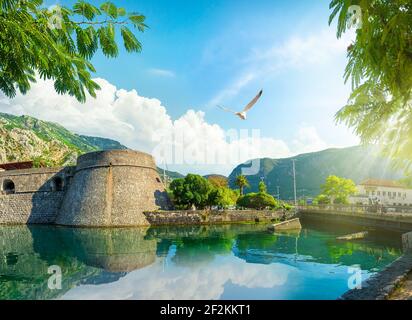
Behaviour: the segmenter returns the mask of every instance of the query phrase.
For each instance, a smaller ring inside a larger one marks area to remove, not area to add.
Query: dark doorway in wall
[[[52,190],[55,191],[62,191],[63,189],[63,179],[60,177],[57,177],[53,178]]]
[[[3,191],[7,194],[14,194],[15,192],[15,185],[13,181],[11,180],[7,179],[3,181]]]

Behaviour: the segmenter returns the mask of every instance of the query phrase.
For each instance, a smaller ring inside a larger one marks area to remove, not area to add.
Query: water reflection
[[[0,237],[2,245],[0,251],[0,299],[47,299],[59,297],[74,286],[86,283],[105,283],[116,281],[128,272],[142,268],[153,263],[156,256],[156,241],[144,239],[147,229],[94,229],[68,228],[41,226],[2,226],[0,230]],[[61,290],[50,290],[46,284],[50,276],[47,271],[50,265],[58,265],[62,270],[62,277],[63,281]]]
[[[381,269],[401,255],[399,235],[371,232],[368,239],[349,242],[335,241],[336,235],[348,234],[348,230],[335,228],[333,232],[329,231],[330,226],[308,225],[300,232],[278,233],[268,233],[265,225],[244,224],[240,225],[175,227],[154,228],[90,229],[37,226],[0,226],[0,299],[51,299],[55,298],[78,299],[230,299],[234,298],[293,299],[311,298],[318,299],[334,299],[347,290],[347,267],[359,263],[365,277]],[[62,290],[50,290],[47,285],[48,277],[47,268],[53,264],[62,267]]]

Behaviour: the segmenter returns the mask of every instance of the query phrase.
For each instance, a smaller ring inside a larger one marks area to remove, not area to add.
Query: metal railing
[[[394,206],[372,205],[353,205],[331,204],[326,204],[322,205],[306,205],[298,207],[299,211],[305,211],[314,210],[325,211],[340,212],[357,213],[361,214],[364,213],[389,214],[393,213],[396,214],[412,214],[412,206]]]

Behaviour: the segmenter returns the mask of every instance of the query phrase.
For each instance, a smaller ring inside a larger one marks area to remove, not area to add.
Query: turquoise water
[[[259,224],[238,225],[117,229],[82,229],[40,226],[0,226],[0,299],[335,299],[348,290],[349,266],[360,265],[363,280],[380,270],[400,256],[400,235],[372,231],[367,239],[348,242],[336,241],[336,236],[358,231],[350,228],[304,224],[304,229],[299,232],[273,234],[266,231],[267,226]],[[47,273],[50,266],[58,266],[61,271],[61,290],[57,285],[49,287],[51,274]]]

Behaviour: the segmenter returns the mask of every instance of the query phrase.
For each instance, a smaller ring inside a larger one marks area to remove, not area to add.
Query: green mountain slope
[[[80,137],[84,140],[88,142],[89,144],[94,146],[101,150],[123,150],[128,148],[121,144],[117,141],[111,139],[98,137],[88,136],[81,135]]]
[[[247,177],[252,187],[246,191],[257,191],[259,182],[262,178],[266,183],[270,194],[277,195],[279,186],[280,198],[287,200],[293,198],[293,186],[292,159],[296,159],[296,173],[297,193],[298,197],[307,196],[316,196],[320,191],[320,185],[325,182],[326,177],[332,174],[351,179],[358,183],[367,178],[386,179],[398,179],[402,177],[402,174],[391,167],[390,161],[379,156],[378,151],[371,147],[356,146],[356,147],[337,149],[329,149],[314,153],[302,154],[292,158],[280,159],[268,159],[270,158],[259,159],[260,163],[260,169],[258,173]],[[234,181],[241,172],[242,167],[250,167],[250,164],[241,164],[235,168],[229,176],[229,183],[231,187],[235,187]]]
[[[4,113],[0,113],[0,163],[24,161],[32,160],[36,166],[57,166],[74,165],[78,156],[84,153],[101,150],[126,149],[128,148],[117,141],[105,138],[80,135],[74,133],[55,123],[44,121],[28,116],[16,116]],[[167,175],[172,179],[183,177],[180,173],[165,170]],[[158,168],[159,173],[163,176],[163,170]]]
[[[44,121],[28,116],[15,116],[3,113],[0,113],[0,162],[13,162],[29,160],[33,160],[36,165],[49,166],[57,166],[74,164],[78,155],[87,152],[99,150],[99,148],[80,136],[71,132],[58,124]]]
[[[164,174],[163,176],[164,172],[170,181],[170,179],[172,180],[180,178],[184,178],[186,176],[178,172],[173,171],[165,170],[162,168],[158,167],[157,169],[162,180],[164,179]]]

